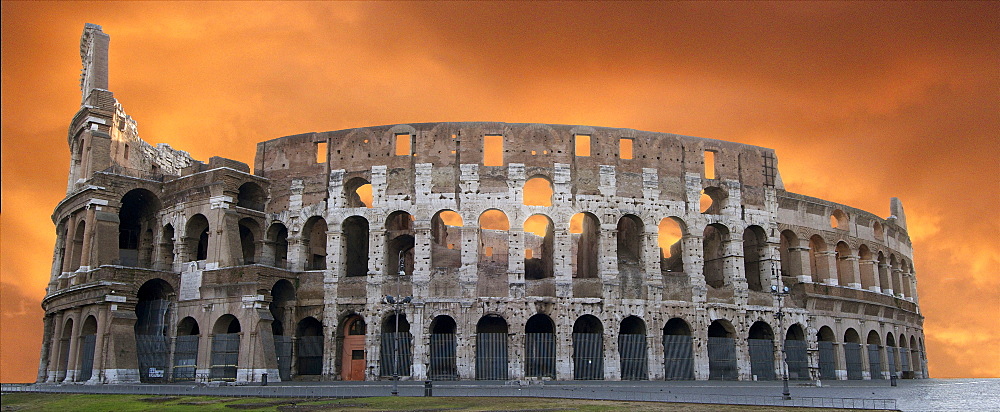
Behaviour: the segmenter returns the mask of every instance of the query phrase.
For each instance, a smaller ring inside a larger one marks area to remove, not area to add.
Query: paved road
[[[648,381],[633,382],[563,381],[524,386],[480,381],[435,382],[433,388],[434,396],[524,396],[688,402],[816,406],[881,408],[886,405],[883,400],[895,400],[895,407],[904,411],[1000,411],[1000,379],[930,379],[926,380],[898,380],[898,387],[891,387],[888,381],[841,381],[823,382],[821,388],[792,381],[790,389],[792,402],[781,401],[781,382],[742,382],[698,381],[676,382]],[[132,385],[31,385],[20,389],[33,391],[176,395],[211,395],[293,397],[319,396],[327,397],[385,396],[390,394],[391,382],[295,382],[273,383],[265,387],[257,383],[240,386],[214,387],[194,384]],[[425,390],[422,382],[404,381],[398,385],[401,396],[422,396]],[[19,390],[5,384],[4,391]]]

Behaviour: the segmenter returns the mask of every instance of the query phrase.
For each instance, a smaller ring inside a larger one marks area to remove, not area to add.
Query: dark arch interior
[[[749,331],[749,339],[756,339],[773,340],[773,332],[771,328],[767,323],[760,321],[754,323],[751,327]]]
[[[383,322],[383,329],[384,333],[400,332],[409,333],[410,325],[406,318],[406,314],[399,314],[397,315],[393,315],[387,316]],[[398,316],[398,331],[396,325],[396,319]]]
[[[709,327],[708,332],[708,337],[719,337],[732,338],[732,333],[723,323],[716,319]]]
[[[620,334],[631,334],[646,335],[646,329],[645,324],[642,319],[635,316],[629,316],[621,322]]]
[[[477,333],[507,333],[508,329],[507,322],[502,317],[495,315],[488,315],[481,318],[477,324]]]
[[[691,331],[689,325],[683,320],[679,318],[673,318],[668,321],[663,329],[664,335],[691,335]]]
[[[525,333],[554,333],[554,326],[550,317],[544,314],[535,314],[527,322],[525,328]]]
[[[431,333],[436,334],[454,334],[456,330],[457,326],[456,322],[449,316],[437,316],[432,323],[431,328]]]
[[[603,327],[599,319],[591,315],[584,315],[577,319],[573,328],[573,333],[603,333]]]

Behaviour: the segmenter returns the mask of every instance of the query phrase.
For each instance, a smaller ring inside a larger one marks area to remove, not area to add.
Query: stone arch
[[[430,346],[429,363],[427,378],[433,380],[459,380],[457,365],[457,343],[456,338],[457,324],[451,316],[445,315],[434,316],[429,328],[430,334],[429,342]]]
[[[93,315],[88,315],[85,319],[82,325],[79,338],[78,351],[79,355],[78,359],[79,371],[75,381],[89,381],[93,376],[94,360],[96,352],[97,324],[97,318]]]
[[[762,321],[757,321],[752,324],[748,332],[748,345],[750,357],[751,370],[751,374],[756,376],[758,380],[775,380],[774,333],[770,325]]]
[[[185,230],[185,242],[187,246],[187,252],[189,255],[189,261],[198,261],[207,260],[208,256],[210,232],[209,222],[205,216],[201,214],[196,214],[188,220]]]
[[[664,326],[662,331],[663,335],[665,380],[694,380],[694,374],[693,338],[691,328],[687,322],[680,318],[671,318]]]
[[[572,334],[573,348],[572,355],[574,367],[574,380],[599,380],[604,379],[603,354],[603,326],[600,320],[592,315],[586,314],[581,316],[575,321]]]
[[[866,290],[873,290],[877,284],[877,268],[873,266],[876,262],[873,257],[871,252],[867,245],[861,244],[858,249],[858,253],[861,287]]]
[[[870,377],[872,379],[883,379],[882,372],[883,371],[881,343],[881,339],[878,332],[872,329],[867,336],[867,347],[869,367]]]
[[[237,199],[237,206],[240,207],[263,212],[267,198],[266,192],[262,189],[260,185],[254,182],[245,182],[238,188]]]
[[[627,214],[618,219],[616,236],[617,244],[617,261],[618,275],[620,284],[619,288],[622,299],[640,299],[645,298],[645,272],[643,251],[644,247],[645,229],[643,222],[637,215]]]
[[[848,215],[840,209],[835,209],[830,216],[830,222],[831,228],[836,229],[846,230],[849,226],[849,222]]]
[[[889,274],[891,279],[892,289],[895,296],[900,296],[902,293],[901,281],[900,276],[901,273],[900,264],[895,254],[889,254]]]
[[[122,198],[118,216],[119,222],[118,260],[121,265],[125,266],[151,268],[152,263],[151,259],[153,247],[152,228],[157,226],[156,221],[157,214],[161,207],[160,201],[154,193],[146,189],[139,188],[130,190]],[[144,235],[149,232],[148,236]]]
[[[395,276],[399,275],[400,265],[400,258],[403,258],[403,270],[408,274],[413,274],[414,256],[415,234],[413,226],[414,221],[414,217],[406,211],[395,211],[386,218],[385,227],[385,273],[390,276]]]
[[[74,271],[85,265],[87,259],[82,252],[85,241],[86,227],[86,220],[80,219],[77,224],[74,232],[71,262],[70,269]]]
[[[661,272],[684,272],[683,255],[684,253],[682,240],[683,236],[687,233],[686,226],[680,218],[671,216],[661,219],[658,225],[658,231],[657,236],[660,253],[660,268]]]
[[[872,230],[873,228],[873,236],[877,241],[882,242],[884,241],[884,229],[881,223],[877,221],[873,221]]]
[[[920,377],[923,369],[922,368],[921,355],[915,335],[911,335],[909,341],[909,348],[910,352],[909,354],[911,361],[911,367],[914,372],[916,376],[914,377]]]
[[[507,296],[509,292],[507,274],[509,263],[509,221],[505,213],[497,209],[490,209],[483,212],[479,218],[478,272],[477,291],[478,296]]]
[[[274,267],[283,268],[287,268],[288,256],[288,229],[282,222],[273,222],[268,230],[266,237],[267,241],[265,250],[270,262]]]
[[[582,212],[574,215],[570,221],[570,233],[573,240],[575,260],[574,258],[573,276],[576,278],[597,278],[599,273],[599,256],[600,224],[598,219],[594,214],[587,212]]]
[[[327,221],[323,218],[318,216],[314,216],[309,218],[303,226],[302,233],[302,238],[303,250],[305,250],[305,270],[322,270],[326,269],[327,246]]]
[[[703,272],[706,284],[711,287],[718,289],[728,285],[724,272],[726,251],[726,246],[729,242],[729,230],[726,226],[717,223],[706,226],[703,233]]]
[[[65,378],[69,370],[69,357],[71,350],[71,345],[74,323],[74,318],[69,318],[64,321],[59,344],[58,364],[57,371],[62,372],[61,378]]]
[[[739,372],[737,364],[735,337],[735,329],[729,321],[724,319],[717,319],[712,322],[707,330],[708,338],[709,376],[709,380],[737,380],[739,376]]]
[[[882,293],[891,294],[893,293],[892,288],[892,283],[890,279],[890,267],[883,252],[879,251],[877,255],[878,275],[879,283]]]
[[[477,380],[508,380],[508,324],[500,315],[490,314],[481,317],[476,326],[476,332],[475,375]]]
[[[727,191],[718,187],[713,186],[704,188],[701,192],[699,209],[702,214],[721,214],[724,207],[724,204],[728,197]]]
[[[344,189],[345,207],[354,208],[360,207],[373,208],[372,188],[371,184],[367,179],[360,177],[353,177],[344,184]]]
[[[463,222],[461,216],[455,211],[448,209],[443,209],[434,214],[431,221],[431,238],[432,242],[431,263],[432,267],[439,268],[457,269],[462,266],[461,255],[463,243],[462,232]]]
[[[226,314],[219,317],[214,324],[213,329],[211,360],[209,380],[235,381],[237,374],[237,369],[239,365],[239,353],[242,331],[239,319],[231,314]]]
[[[241,258],[239,262],[246,265],[257,263],[257,244],[262,237],[260,226],[255,219],[249,218],[243,218],[238,221],[241,249]]]
[[[554,273],[554,226],[552,220],[544,214],[535,214],[526,219],[523,225],[524,237],[524,261],[525,279],[540,279],[553,277]]]
[[[367,276],[369,270],[368,266],[369,240],[369,223],[366,218],[359,216],[349,216],[342,224],[342,249],[345,273],[349,277],[360,277]]]
[[[620,357],[621,380],[648,380],[647,336],[646,331],[646,323],[640,318],[634,315],[626,317],[622,320],[619,326],[618,345],[618,349]]]
[[[412,336],[406,314],[397,312],[386,316],[382,321],[380,372],[380,376],[407,376],[411,375],[412,355]]]
[[[837,278],[839,286],[849,286],[856,283],[855,281],[854,264],[856,257],[852,255],[851,249],[845,241],[841,241],[836,244],[835,250]]]
[[[804,327],[800,323],[795,323],[789,327],[785,335],[784,340],[785,359],[788,370],[788,378],[794,380],[810,380],[808,356],[808,346]]]
[[[338,332],[338,338],[342,339],[341,346],[340,363],[341,379],[347,381],[360,381],[365,380],[366,364],[366,347],[365,342],[367,331],[367,326],[364,320],[360,315],[352,313],[344,318],[341,323],[342,326]]]
[[[766,271],[762,262],[766,260],[767,237],[764,229],[756,225],[751,225],[744,230],[743,235],[744,274],[748,285],[748,289],[754,291],[764,291],[764,285],[770,284],[770,274]]]
[[[192,316],[187,316],[178,322],[175,337],[173,359],[172,380],[176,382],[181,381],[194,381],[196,377],[198,367],[197,363],[198,357],[200,336],[201,332],[197,321]]]
[[[548,176],[540,175],[534,175],[525,181],[522,189],[523,199],[523,204],[527,206],[539,206],[548,207],[552,206],[553,190],[552,180]]]
[[[823,326],[817,331],[819,370],[819,379],[832,380],[837,380],[837,360],[835,347],[837,338],[832,329],[828,326]]]
[[[270,291],[271,297],[271,301],[268,307],[273,319],[271,325],[272,335],[286,335],[286,329],[290,322],[294,317],[293,311],[295,306],[296,294],[295,288],[289,280],[285,279],[280,279],[274,283]]]
[[[554,379],[556,375],[556,339],[555,326],[552,320],[547,314],[537,313],[528,319],[525,325],[525,346],[526,350],[525,369],[525,377],[546,377]]]
[[[168,364],[169,340],[169,333],[168,329],[170,321],[171,299],[174,292],[173,287],[167,282],[159,278],[154,278],[143,283],[136,293],[137,302],[135,312],[137,318],[134,328],[137,350],[140,382],[156,382],[163,381]],[[149,374],[152,369],[160,372],[155,374]]]
[[[847,372],[847,378],[850,380],[859,380],[863,379],[863,363],[864,365],[860,335],[854,328],[848,328],[845,332],[843,341],[845,361]]]
[[[174,260],[174,243],[175,231],[173,225],[168,223],[162,227],[159,246],[159,255],[158,259],[160,263],[159,270],[172,271]]]
[[[323,326],[321,322],[314,317],[308,316],[299,321],[296,330],[296,371],[298,375],[321,375],[323,367],[324,339]]]
[[[825,240],[817,234],[812,236],[809,241],[809,254],[810,268],[813,279],[813,281],[819,283],[828,281],[831,277],[827,256],[827,245]]]
[[[785,284],[790,283],[789,280],[793,282],[802,275],[802,267],[800,245],[800,241],[798,236],[793,230],[784,230],[780,232],[779,242],[779,253],[781,277]]]

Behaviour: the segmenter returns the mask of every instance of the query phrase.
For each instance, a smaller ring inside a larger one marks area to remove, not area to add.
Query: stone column
[[[570,260],[577,258],[572,252],[572,236],[567,228],[569,224],[564,224],[554,229],[554,245],[553,258],[555,259],[554,266],[554,277],[556,297],[563,298],[571,298],[573,295],[572,281],[573,267]]]
[[[839,285],[839,281],[836,275],[837,271],[836,251],[819,251],[815,253],[816,257],[817,267],[820,277],[824,276],[824,271],[826,277],[818,280],[815,273],[813,277],[814,281],[819,280],[824,284],[836,286]]]
[[[732,285],[733,293],[733,303],[742,306],[747,305],[748,295],[748,285],[745,275],[743,255],[743,244],[741,235],[731,231],[728,239],[724,239],[725,243],[724,245],[725,255],[723,261],[723,271],[726,284]]]
[[[93,372],[88,384],[109,383],[106,378],[105,370],[108,369],[105,363],[105,359],[108,343],[110,339],[107,332],[108,314],[110,308],[105,305],[101,304],[97,305],[98,309],[97,324],[95,340],[96,342],[93,363]]]
[[[883,293],[887,294],[891,296],[895,296],[893,286],[891,266],[886,263],[878,263],[878,275],[881,291]],[[886,284],[882,284],[882,274],[886,272]]]
[[[79,336],[81,332],[84,321],[82,318],[82,308],[78,308],[73,310],[75,314],[75,319],[72,328],[69,345],[69,355],[65,376],[64,383],[70,383],[74,382],[79,370],[78,359],[79,347],[80,343]]]
[[[684,267],[684,271],[688,277],[689,284],[691,288],[692,303],[705,303],[707,300],[707,286],[704,274],[703,237],[689,234],[683,236],[681,240],[682,244],[683,254],[682,258]]]

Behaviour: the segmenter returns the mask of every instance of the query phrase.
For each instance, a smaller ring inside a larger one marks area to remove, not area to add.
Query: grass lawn
[[[0,396],[3,412],[12,411],[237,411],[456,411],[616,411],[630,412],[651,411],[735,412],[740,411],[756,412],[769,411],[801,411],[806,409],[800,408],[746,406],[742,405],[715,405],[645,402],[580,400],[576,399],[528,398],[503,397],[499,398],[479,397],[380,397],[345,399],[301,398],[241,398],[193,396],[103,395],[71,394],[8,393]]]

